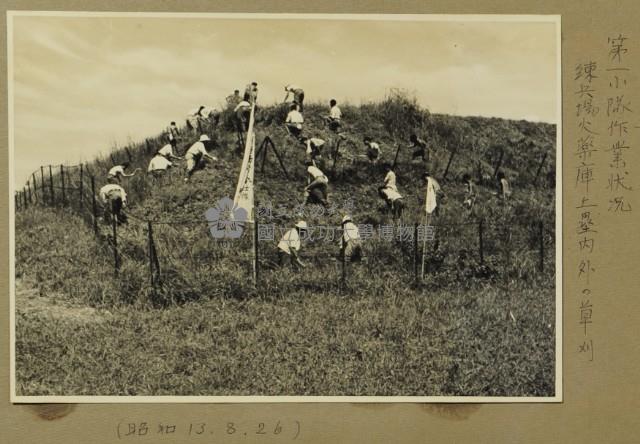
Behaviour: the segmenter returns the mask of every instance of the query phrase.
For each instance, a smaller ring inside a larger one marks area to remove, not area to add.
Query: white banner
[[[244,155],[234,199],[234,208],[241,208],[245,210],[248,217],[247,223],[254,220],[253,208],[254,210],[254,175],[255,153],[255,135],[253,130],[254,122],[254,110],[255,104],[253,104],[251,110],[249,122],[249,126],[246,137]]]
[[[426,199],[425,206],[427,214],[431,214],[435,209],[437,205],[436,198],[436,192],[440,190],[439,184],[435,180],[428,176],[427,180],[427,184]]]

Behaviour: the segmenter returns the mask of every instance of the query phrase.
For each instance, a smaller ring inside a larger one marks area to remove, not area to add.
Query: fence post
[[[452,163],[452,161],[456,153],[457,149],[454,149],[451,153],[442,178],[444,180],[446,179],[449,169]]]
[[[113,236],[114,260],[114,268],[116,276],[118,275],[119,267],[120,267],[119,260],[118,250],[117,237],[117,219],[115,209],[115,201],[112,201],[111,216],[112,220]]]
[[[38,202],[37,189],[37,183],[35,175],[35,173],[32,173],[33,185],[34,191],[33,189],[34,195],[34,199],[36,203]]]
[[[25,208],[28,208],[29,205],[28,204],[26,189],[27,188],[23,187],[23,192],[22,190],[24,203],[25,204]]]
[[[30,204],[32,204],[33,203],[31,189],[30,183],[28,180],[26,185],[28,192],[28,199]]]
[[[346,267],[346,244],[344,249],[342,247],[341,252],[342,271],[341,280],[341,291],[344,291],[346,287],[347,272]]]
[[[509,227],[506,223],[503,228],[504,230],[503,253],[503,269],[505,292],[506,290],[508,294],[509,282],[509,271],[510,249],[510,239],[511,235]]]
[[[152,225],[150,220],[147,224],[148,226],[148,253],[149,257],[150,275],[150,281],[152,289],[155,294],[155,289],[154,266],[153,252],[152,239]]]
[[[413,250],[413,257],[414,273],[414,277],[416,283],[419,279],[419,263],[418,240],[418,223],[414,223]]]
[[[539,267],[540,273],[544,271],[544,230],[543,222],[539,220]]]
[[[480,264],[484,264],[484,260],[483,241],[483,222],[482,218],[479,222],[478,227],[479,244],[479,248]]]
[[[83,200],[83,174],[84,176],[83,168],[83,164],[80,164],[80,173],[79,192],[79,203],[80,209],[84,209]]]
[[[254,234],[253,232],[254,238],[254,269],[253,273],[254,275],[254,285],[257,289],[258,284],[259,274],[259,255],[258,238],[259,240],[258,231],[258,226],[257,213],[254,208]],[[266,147],[265,150],[266,152]]]
[[[536,173],[533,184],[535,187],[537,184],[538,178],[543,166],[544,166],[548,154],[549,153],[545,152],[543,158],[538,167]]]
[[[52,167],[53,166],[49,165],[49,172],[50,192],[50,202],[52,206],[54,205],[55,201],[55,197],[52,172]]]
[[[98,235],[97,214],[97,205],[96,201],[95,184],[95,179],[92,175],[91,180],[92,202],[93,225],[95,235],[97,236]]]
[[[66,204],[65,182],[64,171],[64,166],[60,164],[61,185],[62,189],[62,206],[65,206]]]
[[[46,191],[44,174],[44,170],[43,166],[40,167],[41,177],[41,184],[42,200],[44,204],[47,200],[46,195]]]

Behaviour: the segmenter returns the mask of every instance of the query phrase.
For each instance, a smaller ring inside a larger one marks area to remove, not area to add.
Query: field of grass
[[[208,236],[204,212],[223,196],[233,196],[240,162],[226,112],[218,128],[204,128],[216,140],[218,161],[199,172],[185,185],[179,169],[158,183],[138,174],[124,185],[129,195],[131,222],[118,230],[123,266],[114,278],[113,255],[105,241],[98,241],[76,209],[34,206],[16,215],[16,274],[19,281],[16,320],[16,378],[18,395],[422,395],[553,396],[555,380],[554,185],[549,178],[555,167],[555,127],[547,124],[431,115],[406,98],[394,97],[385,103],[343,107],[346,137],[335,169],[327,158],[331,202],[353,198],[355,223],[390,224],[375,191],[385,174],[362,158],[361,134],[382,141],[385,159],[393,161],[396,143],[404,144],[412,127],[437,147],[428,166],[446,191],[436,221],[436,240],[427,246],[428,274],[421,284],[414,283],[412,243],[374,240],[366,244],[364,264],[348,264],[346,288],[341,288],[337,243],[309,242],[303,248],[303,259],[313,265],[300,272],[270,266],[276,242],[261,242],[260,285],[255,290],[251,283],[249,238],[225,248]],[[284,157],[290,178],[283,178],[271,153],[264,172],[256,171],[257,204],[284,204],[290,209],[301,203],[304,182],[303,149],[280,129],[282,107],[266,107],[258,114],[257,141],[269,134]],[[418,179],[425,166],[411,161],[407,147],[399,154],[398,186],[408,202],[403,224],[419,223],[424,195]],[[153,220],[162,280],[154,289],[150,284],[146,221]],[[515,189],[512,201],[505,203],[494,195],[493,169],[502,148],[502,168]],[[461,175],[468,171],[479,183],[478,203],[472,215],[463,210]],[[322,107],[312,104],[306,107],[309,133],[335,143],[336,137],[321,125]],[[159,137],[129,148],[134,166],[144,167]],[[342,212],[304,217],[311,225],[339,225]],[[101,187],[108,160],[98,159],[88,166]],[[544,271],[539,270],[539,221],[544,225]],[[277,216],[268,221],[288,228],[300,216]],[[478,221],[484,220],[483,261],[479,261]],[[537,184],[533,179],[544,153],[548,154]],[[441,177],[453,150],[457,152],[446,179]],[[108,241],[110,227],[100,222],[101,236]],[[190,133],[182,143],[187,146],[198,134]],[[125,156],[123,149],[114,153],[117,160]]]

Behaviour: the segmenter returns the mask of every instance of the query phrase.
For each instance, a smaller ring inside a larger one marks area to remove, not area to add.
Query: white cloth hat
[[[209,139],[208,135],[204,134],[202,136],[201,134],[199,141],[210,141],[210,137]]]
[[[300,229],[307,229],[308,227],[306,222],[302,220],[295,224],[295,228],[296,227]]]
[[[343,218],[341,223],[344,224],[345,222],[352,221],[351,217],[349,215],[345,215]]]

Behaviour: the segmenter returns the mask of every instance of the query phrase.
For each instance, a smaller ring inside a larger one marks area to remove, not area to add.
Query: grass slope
[[[17,380],[20,394],[151,394],[496,395],[553,395],[554,378],[554,184],[546,179],[555,166],[555,126],[490,119],[430,115],[405,97],[392,97],[383,103],[343,107],[347,137],[335,170],[329,160],[330,200],[339,203],[353,197],[355,223],[390,223],[380,211],[376,190],[385,174],[362,158],[361,135],[366,134],[383,143],[384,159],[392,161],[397,143],[404,144],[413,127],[437,148],[428,167],[440,179],[452,150],[457,150],[446,180],[440,180],[447,195],[439,204],[437,243],[428,244],[429,274],[423,286],[412,285],[412,243],[372,241],[366,244],[367,263],[348,265],[348,290],[339,293],[340,264],[335,258],[337,243],[310,242],[302,249],[311,266],[302,273],[270,269],[268,260],[275,251],[275,242],[261,242],[261,284],[257,290],[251,287],[249,238],[225,249],[209,237],[203,215],[220,197],[233,195],[241,160],[235,148],[235,136],[229,129],[230,112],[223,113],[219,127],[204,128],[216,140],[218,161],[183,184],[180,169],[157,183],[139,174],[124,184],[130,196],[131,223],[118,232],[124,260],[119,278],[114,280],[109,249],[94,241],[92,232],[73,211],[33,208],[16,215],[16,270],[19,277],[37,284],[43,298],[73,300],[111,313],[103,321],[79,324],[59,317],[51,319],[26,309],[17,315]],[[258,115],[257,140],[269,135],[285,158],[291,179],[284,180],[271,153],[264,173],[256,171],[256,198],[259,203],[284,204],[290,209],[301,203],[305,180],[302,147],[286,136],[280,124],[286,109],[266,106]],[[418,179],[425,166],[411,161],[408,148],[399,152],[398,185],[408,202],[404,223],[417,223],[424,195]],[[169,221],[203,220],[197,223],[153,224],[164,283],[154,293],[150,289],[144,219]],[[502,147],[502,166],[514,187],[514,198],[506,205],[491,194],[496,187],[490,178]],[[462,208],[463,187],[459,179],[465,171],[481,179],[476,213],[469,215]],[[322,106],[310,104],[306,110],[308,134],[334,142],[336,137],[321,125]],[[163,142],[159,137],[129,148],[134,167],[146,168],[151,152]],[[537,232],[535,220],[545,225],[545,272],[537,271]],[[477,249],[477,220],[485,219],[485,263],[480,265]],[[304,216],[310,224],[339,225],[342,212],[329,216]],[[103,176],[111,162],[99,158],[88,169]],[[545,151],[547,156],[537,188],[532,181]],[[277,225],[290,226],[299,216],[275,217]],[[186,147],[199,136],[192,132],[182,143]],[[118,162],[127,158],[123,151],[113,153]],[[109,226],[99,228],[108,237]]]

